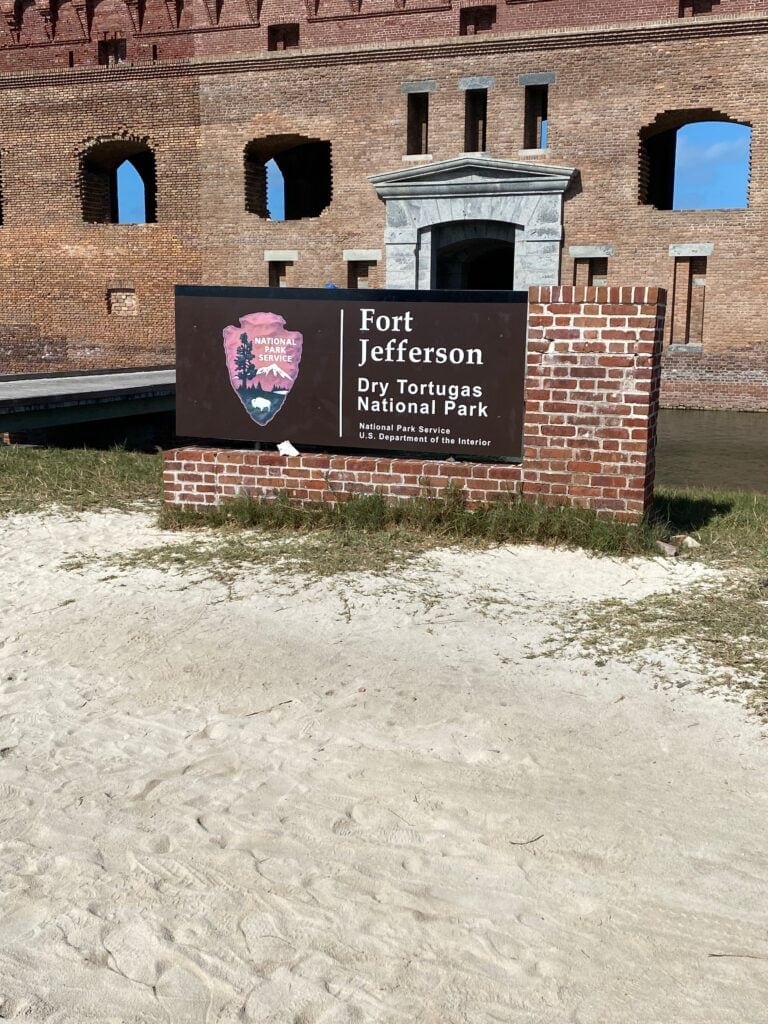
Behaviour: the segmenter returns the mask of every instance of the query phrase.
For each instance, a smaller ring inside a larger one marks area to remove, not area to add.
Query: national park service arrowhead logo
[[[285,330],[285,318],[273,313],[261,312],[248,314],[240,318],[240,327],[228,326],[222,331],[230,382],[251,419],[261,426],[271,421],[283,405],[298,375],[303,343],[302,333]]]

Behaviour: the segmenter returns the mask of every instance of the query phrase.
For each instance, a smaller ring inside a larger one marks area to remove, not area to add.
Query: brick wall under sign
[[[534,287],[529,291],[527,368],[525,390],[524,457],[520,464],[460,462],[402,457],[325,453],[286,458],[274,452],[196,446],[165,452],[164,501],[189,508],[206,509],[243,493],[267,498],[286,491],[296,502],[338,502],[354,494],[379,491],[394,501],[415,496],[427,489],[438,495],[450,482],[461,487],[470,508],[514,492],[530,499],[582,506],[623,519],[637,519],[648,510],[653,493],[661,350],[666,299],[663,289],[639,287],[551,287]]]

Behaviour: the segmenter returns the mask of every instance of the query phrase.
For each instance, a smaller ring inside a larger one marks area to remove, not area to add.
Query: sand
[[[144,568],[120,572],[97,563],[66,571],[63,560],[84,553],[126,551],[158,543],[159,535],[145,514],[105,514],[6,518],[0,538],[3,601],[0,616],[0,1019],[51,1024],[267,1024],[479,1024],[506,1022],[561,1024],[755,1024],[768,1019],[767,740],[742,706],[677,685],[696,678],[690,659],[665,653],[652,670],[595,661],[554,644],[559,626],[579,602],[687,587],[703,574],[695,565],[661,560],[628,562],[523,547],[473,554],[445,551],[385,578],[353,577],[311,585],[254,571],[233,588]]]

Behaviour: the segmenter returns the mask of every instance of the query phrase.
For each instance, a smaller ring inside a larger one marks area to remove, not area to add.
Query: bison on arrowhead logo
[[[260,426],[270,422],[283,405],[298,375],[303,343],[302,333],[285,330],[285,318],[273,313],[261,312],[248,314],[240,318],[240,327],[228,326],[222,331],[230,382],[249,416]]]

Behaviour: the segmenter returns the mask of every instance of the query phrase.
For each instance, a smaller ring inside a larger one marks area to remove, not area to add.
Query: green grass
[[[229,586],[250,572],[267,570],[273,575],[299,575],[311,580],[359,572],[385,573],[403,565],[437,545],[426,537],[410,536],[393,531],[377,531],[369,534],[336,532],[318,529],[302,532],[234,530],[226,528],[217,532],[198,531],[192,540],[148,548],[108,559],[108,564],[121,570],[150,567],[205,579],[213,579]],[[78,568],[85,563],[81,560],[67,564],[69,568]]]
[[[150,501],[159,501],[161,493],[162,463],[160,454],[142,454],[117,449],[108,451],[0,446],[0,516],[13,513],[36,512],[54,506],[63,510],[76,511],[122,508]]]
[[[695,556],[723,566],[740,566],[751,571],[762,565],[768,574],[768,495],[661,489],[657,494],[653,515],[647,523],[619,523],[586,510],[538,504],[511,497],[475,511],[465,509],[458,488],[439,498],[428,494],[391,506],[378,494],[359,496],[336,506],[322,503],[312,507],[300,507],[283,496],[269,502],[243,498],[206,513],[185,512],[171,506],[160,509],[160,526],[178,531],[215,528],[232,547],[234,533],[254,533],[254,544],[265,542],[266,535],[285,540],[293,533],[302,545],[314,533],[323,544],[331,540],[348,551],[343,564],[353,565],[353,548],[377,549],[376,561],[381,561],[388,546],[395,552],[420,552],[436,545],[455,544],[537,543],[578,547],[600,554],[623,556],[655,552],[655,541],[679,533],[692,534],[702,545]],[[50,449],[0,446],[0,514],[37,511],[53,506],[74,511],[129,507],[138,503],[160,503],[162,457],[120,450]]]
[[[325,504],[302,508],[283,496],[265,502],[243,497],[203,514],[166,506],[160,512],[160,525],[191,539],[141,550],[112,561],[120,568],[147,566],[206,576],[230,583],[251,567],[268,567],[274,572],[298,573],[313,579],[356,572],[382,573],[396,568],[435,548],[459,544],[470,549],[509,542],[533,542],[582,547],[608,554],[637,554],[651,550],[657,532],[643,524],[619,524],[584,510],[543,506],[511,499],[471,513],[465,508],[459,492],[450,489],[445,497],[424,496],[392,506],[380,495],[357,496],[336,506]]]
[[[511,496],[473,511],[466,508],[459,488],[448,488],[443,496],[427,494],[392,505],[380,494],[360,495],[335,505],[325,503],[300,507],[284,495],[271,500],[256,500],[243,496],[209,512],[189,512],[168,506],[161,511],[160,525],[168,530],[207,527],[297,532],[324,530],[342,533],[404,532],[428,536],[438,543],[476,542],[481,543],[529,543],[560,544],[612,555],[630,555],[651,551],[657,538],[665,530],[642,523],[623,523],[599,516],[589,510],[539,504]]]
[[[474,511],[466,509],[459,490],[449,489],[444,497],[425,495],[393,506],[379,494],[356,496],[337,505],[298,506],[284,496],[266,502],[242,497],[203,514],[165,506],[160,513],[160,525],[166,529],[198,532],[194,540],[147,550],[131,556],[131,564],[171,565],[182,572],[209,569],[218,578],[248,566],[269,564],[319,577],[356,571],[381,572],[404,563],[432,548],[458,544],[468,547],[485,547],[501,543],[537,543],[581,547],[610,556],[650,553],[660,530],[644,524],[618,523],[585,510],[536,504],[511,498]]]
[[[654,595],[637,602],[607,601],[594,605],[577,615],[566,631],[584,647],[601,658],[616,657],[641,664],[649,651],[667,651],[697,671],[702,689],[714,685],[744,692],[761,712],[768,714],[768,593],[753,573],[744,576],[691,587],[680,593]]]
[[[740,692],[760,715],[768,718],[768,495],[664,489],[657,491],[654,513],[672,535],[686,532],[702,544],[689,555],[723,572],[716,582],[697,584],[678,593],[653,595],[639,601],[604,601],[581,609],[565,628],[565,635],[600,659],[616,657],[642,664],[648,651],[666,650],[696,667],[700,688],[718,687]]]
[[[671,536],[682,533],[691,535],[702,544],[696,555],[722,567],[739,567],[768,571],[768,495],[743,492],[719,492],[700,489],[681,489],[661,488],[656,491],[653,514],[654,521],[665,528]]]

